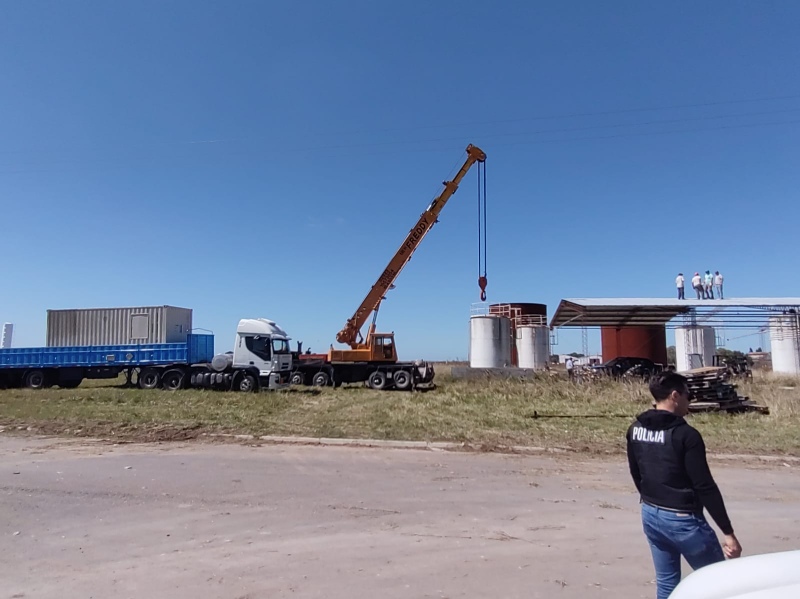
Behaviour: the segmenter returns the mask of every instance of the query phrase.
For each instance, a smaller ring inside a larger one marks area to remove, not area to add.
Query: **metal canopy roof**
[[[719,318],[750,326],[772,314],[790,310],[800,311],[800,298],[742,298],[719,300],[699,300],[693,299],[681,300],[669,298],[569,298],[561,301],[550,323],[551,328],[563,327],[632,326],[652,326],[665,325],[679,315],[693,315],[700,321],[704,319]]]

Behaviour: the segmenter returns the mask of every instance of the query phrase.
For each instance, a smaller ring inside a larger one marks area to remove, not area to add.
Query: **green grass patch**
[[[279,392],[248,394],[190,390],[171,392],[119,388],[118,381],[89,381],[77,389],[15,390],[0,391],[0,425],[30,427],[38,432],[109,437],[133,440],[185,439],[212,433],[466,442],[483,446],[514,445],[564,447],[593,452],[623,451],[624,433],[634,416],[652,405],[645,385],[607,381],[574,385],[561,378],[543,375],[531,380],[496,380],[466,381],[452,379],[445,367],[437,370],[437,390],[425,392],[380,392],[358,387],[316,389],[301,387]],[[703,433],[710,452],[800,455],[800,387],[798,381],[759,377],[754,382],[740,385],[740,393],[770,408],[770,414],[706,414],[690,416],[690,422]]]

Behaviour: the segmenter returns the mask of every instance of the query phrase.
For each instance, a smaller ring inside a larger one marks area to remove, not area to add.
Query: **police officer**
[[[709,564],[740,556],[742,549],[735,535],[720,492],[712,476],[707,462],[704,443],[700,433],[682,418],[688,413],[689,393],[686,378],[672,371],[656,376],[650,383],[650,391],[655,400],[655,408],[640,414],[627,431],[627,452],[631,476],[640,495],[643,528],[650,547],[655,567],[658,599],[667,599],[681,579],[681,554],[694,570]],[[725,535],[722,547],[703,514],[704,507]]]

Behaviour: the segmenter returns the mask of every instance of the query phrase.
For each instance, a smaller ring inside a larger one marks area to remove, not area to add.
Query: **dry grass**
[[[0,391],[0,424],[24,426],[51,433],[99,436],[141,440],[191,437],[207,432],[468,442],[489,448],[507,445],[564,447],[593,452],[623,451],[624,433],[632,418],[652,404],[644,385],[607,382],[577,385],[545,375],[531,380],[497,380],[465,381],[451,379],[447,367],[438,367],[436,390],[423,393],[378,392],[363,388],[326,389],[298,388],[276,393],[246,394],[188,390],[173,393],[119,388],[116,382],[93,382],[74,390],[51,389],[35,392],[27,390]],[[703,433],[710,452],[800,454],[800,389],[798,381],[760,378],[739,390],[772,410],[769,416],[709,414],[691,416],[691,422]]]

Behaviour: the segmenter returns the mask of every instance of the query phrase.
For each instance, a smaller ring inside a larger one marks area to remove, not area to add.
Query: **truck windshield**
[[[277,354],[282,353],[290,353],[290,349],[288,341],[284,339],[277,339],[273,338],[272,342],[273,348],[273,352]]]

